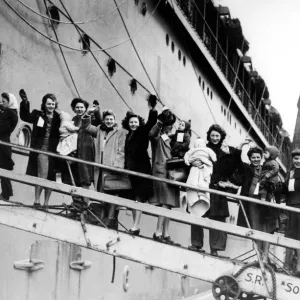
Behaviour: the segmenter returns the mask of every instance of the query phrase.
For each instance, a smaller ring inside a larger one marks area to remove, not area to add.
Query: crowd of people
[[[20,89],[19,95],[21,99],[19,108],[16,96],[3,92],[0,99],[0,140],[10,143],[10,136],[18,122],[18,116],[25,122],[32,124],[31,148],[57,153],[96,163],[155,176],[159,178],[182,181],[192,185],[251,197],[270,202],[284,202],[288,205],[300,208],[300,149],[295,149],[292,153],[293,166],[287,174],[285,182],[281,183],[279,178],[279,165],[276,159],[280,151],[274,146],[270,146],[263,150],[255,145],[248,152],[249,164],[242,161],[242,148],[252,140],[248,139],[235,148],[225,144],[226,133],[220,125],[214,124],[208,128],[206,139],[196,138],[191,144],[191,121],[180,121],[176,132],[172,133],[177,117],[165,106],[159,115],[156,109],[156,97],[152,95],[148,99],[149,112],[147,121],[132,111],[128,111],[119,127],[116,121],[116,114],[111,110],[101,110],[97,99],[90,108],[88,102],[80,98],[73,99],[70,104],[75,116],[59,110],[56,96],[48,93],[42,98],[41,109],[30,110],[30,102],[25,91]],[[132,175],[121,174],[82,163],[69,162],[63,159],[59,159],[40,153],[30,152],[26,174],[54,181],[57,173],[61,173],[62,182],[88,189],[92,188],[99,192],[120,196],[144,203],[148,203],[168,209],[177,208],[181,205],[181,194],[185,195],[187,210],[192,215],[209,218],[224,223],[229,215],[228,200],[225,196],[189,189],[183,191],[177,186]],[[274,233],[281,218],[279,210],[256,204],[245,202],[239,212],[238,225],[249,226],[254,229],[270,233]],[[118,210],[115,204],[102,204],[98,216],[108,228],[118,229]],[[170,219],[159,215],[153,240],[169,244],[176,244],[169,235]],[[210,249],[212,256],[226,249],[227,236],[225,232],[211,229],[209,233]],[[300,241],[300,215],[292,212],[288,217],[286,236]],[[190,250],[203,252],[203,228],[192,225]],[[0,144],[0,167],[7,170],[13,170],[12,149]],[[9,179],[1,178],[1,199],[8,201],[14,193]],[[140,235],[141,211],[132,210],[133,224],[129,232],[133,235]],[[269,244],[261,241],[259,245],[264,263],[269,261]],[[34,207],[41,207],[40,199],[43,188],[36,185]],[[51,189],[44,189],[44,206],[48,205],[51,193]],[[83,203],[97,209],[97,205],[86,198],[81,198]],[[298,251],[297,275],[300,275],[300,251]],[[152,160],[147,152],[151,143]]]

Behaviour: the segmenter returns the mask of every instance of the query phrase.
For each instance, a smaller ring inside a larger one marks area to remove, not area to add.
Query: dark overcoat
[[[0,112],[0,140],[6,142],[10,143],[10,136],[11,134],[15,128],[18,122],[18,115],[16,110],[8,109],[6,109]],[[11,147],[0,145],[0,168],[6,169],[7,170],[11,170],[13,169],[14,163],[11,157],[12,157],[12,152]]]
[[[80,116],[73,117],[74,125],[80,127],[78,132],[77,149],[77,158],[92,162],[96,161],[95,160],[95,146],[93,137],[81,127],[82,121]],[[77,172],[76,176],[79,185],[90,185],[94,180],[94,167],[90,165],[78,163],[77,168]],[[101,124],[100,120],[95,118],[94,121],[92,118],[92,125],[97,126]]]
[[[161,122],[157,122],[152,128],[149,134],[152,145],[153,153],[152,152],[153,159],[152,174],[157,177],[162,178],[167,178],[168,174],[167,169],[167,160],[172,158],[171,151],[170,138],[164,140],[162,137],[162,126],[163,126]],[[180,206],[180,196],[179,187],[166,184],[158,181],[154,181],[154,197],[149,202],[155,205],[167,205],[172,208]]]
[[[20,106],[20,118],[25,122],[33,124],[32,134],[31,139],[31,143],[30,147],[36,149],[41,149],[45,135],[46,131],[46,123],[45,119],[48,117],[42,111],[38,110],[34,110],[30,113],[30,105],[29,101],[21,101]],[[60,117],[58,113],[54,110],[53,118],[50,131],[48,151],[56,153],[56,149],[59,141],[60,135],[59,131],[60,123]],[[37,177],[37,158],[38,154],[30,151],[26,174],[29,175]],[[55,180],[55,175],[57,164],[55,158],[49,156],[49,168],[48,175],[47,179],[51,180]],[[40,117],[44,120],[43,127],[36,126]]]
[[[157,110],[150,110],[149,113],[148,120],[146,124],[137,128],[136,131],[131,131],[127,134],[125,142],[125,169],[147,174],[151,175],[151,165],[149,156],[148,152],[149,140],[149,133],[152,128],[155,124],[157,120]],[[134,176],[130,176],[131,183],[134,196],[141,196],[145,200],[149,199],[153,194],[153,185],[152,181],[142,178]]]
[[[236,149],[232,147],[229,147],[229,153],[224,152],[220,147],[214,146],[211,142],[206,145],[215,152],[217,157],[217,161],[214,165],[213,172],[211,179],[210,188],[215,189],[226,192],[232,192],[227,189],[222,188],[217,186],[217,183],[221,181],[227,181],[236,169],[240,160],[238,159],[240,152]],[[210,196],[211,205],[209,210],[205,215],[212,218],[219,217],[229,217],[229,212],[227,198],[224,196],[212,194]]]

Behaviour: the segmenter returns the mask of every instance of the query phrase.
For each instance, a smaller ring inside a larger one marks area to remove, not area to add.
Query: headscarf
[[[8,108],[11,109],[18,110],[19,108],[17,99],[13,94],[9,93],[8,92],[9,98]]]

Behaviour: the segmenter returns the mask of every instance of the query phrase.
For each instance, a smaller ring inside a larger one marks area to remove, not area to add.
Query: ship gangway
[[[265,298],[281,300],[298,300],[300,293],[300,278],[293,277],[289,272],[277,272],[269,265],[261,266],[260,255],[256,255],[258,262],[246,263],[242,261],[191,251],[184,247],[157,242],[146,237],[138,236],[133,236],[125,232],[105,228],[87,223],[83,214],[80,222],[48,211],[37,210],[22,204],[17,204],[0,201],[0,224],[35,234],[83,247],[103,253],[179,274],[212,283],[212,293],[216,299],[224,300],[231,299],[258,299]],[[197,225],[207,229],[215,229],[236,236],[252,240],[255,249],[256,241],[264,241],[276,246],[292,249],[300,249],[300,242],[278,235],[273,235],[251,229],[194,216],[177,211],[173,211],[147,204],[139,203],[123,198],[26,175],[0,169],[0,176],[27,185],[44,187],[66,195],[89,198],[93,201],[110,203],[130,209],[135,209],[154,216],[163,216],[184,224]],[[1,145],[13,147],[15,153],[26,155],[29,151],[45,154],[65,160],[84,163],[108,170],[165,182],[177,186],[218,194],[239,200],[276,208],[282,210],[283,206],[273,203],[262,202],[256,199],[209,189],[199,188],[182,183],[121,169],[111,167],[70,157],[65,157],[52,153],[0,141]],[[39,262],[29,261],[26,267],[28,271],[38,269]],[[286,205],[285,210],[300,213],[300,210]],[[124,289],[129,286],[125,279]],[[61,227],[64,230],[56,230]]]

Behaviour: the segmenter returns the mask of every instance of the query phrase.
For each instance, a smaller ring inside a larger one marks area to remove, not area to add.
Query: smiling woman
[[[51,94],[46,94],[42,99],[41,110],[34,110],[30,113],[30,103],[24,90],[21,90],[19,94],[22,100],[20,106],[20,116],[23,121],[33,124],[32,137],[30,147],[41,150],[55,152],[59,141],[59,135],[60,119],[59,115],[55,110],[58,104],[55,95]],[[56,159],[43,154],[39,154],[31,152],[29,155],[29,159],[26,174],[50,180],[55,180],[55,173]],[[38,207],[40,206],[40,196],[43,189],[39,186],[35,186],[35,198],[34,205]],[[45,200],[44,205],[47,207],[51,193],[51,189],[45,189]]]

